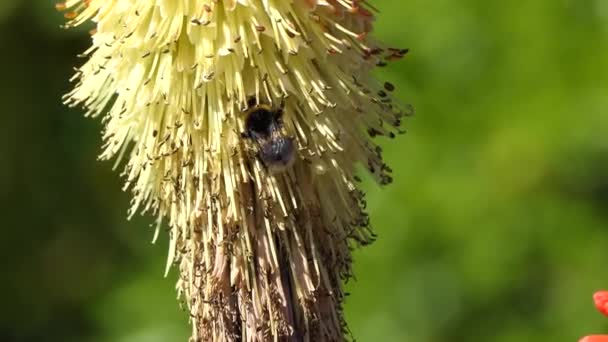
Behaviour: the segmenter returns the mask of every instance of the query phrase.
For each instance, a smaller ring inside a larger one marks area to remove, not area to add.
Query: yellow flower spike
[[[368,73],[373,68],[402,57],[408,50],[380,48],[369,36],[373,22],[372,8],[366,1],[340,0],[70,0],[56,6],[67,14],[69,28],[93,20],[92,45],[83,55],[89,58],[72,79],[79,81],[64,101],[71,106],[83,106],[91,117],[103,116],[105,142],[100,158],[127,162],[123,174],[133,194],[130,213],[149,212],[158,217],[155,240],[163,223],[169,226],[170,243],[167,272],[173,264],[179,267],[178,293],[190,313],[193,341],[259,341],[287,339],[301,341],[342,341],[346,330],[341,306],[344,296],[341,282],[351,276],[351,248],[373,241],[362,192],[357,189],[356,164],[363,164],[382,185],[391,182],[390,168],[383,163],[380,149],[370,138],[380,135],[394,137],[405,113],[391,98],[392,84],[377,85]]]

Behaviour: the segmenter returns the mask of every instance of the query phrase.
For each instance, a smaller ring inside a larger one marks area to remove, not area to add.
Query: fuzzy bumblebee
[[[284,101],[279,107],[273,107],[266,104],[258,104],[257,99],[251,98],[248,102],[249,106],[246,111],[245,130],[242,134],[243,137],[253,140],[257,146],[257,155],[268,171],[275,173],[284,171],[293,165],[296,153],[294,139],[286,135],[284,131],[282,118]]]
[[[357,187],[356,165],[364,165],[379,183],[388,184],[392,179],[373,136],[395,137],[406,111],[392,100],[392,84],[379,85],[369,74],[373,68],[402,57],[408,50],[383,48],[367,35],[372,29],[373,7],[364,0],[69,0],[57,6],[69,17],[68,28],[90,20],[96,25],[90,48],[82,54],[88,61],[77,70],[74,90],[65,96],[66,105],[85,107],[88,116],[103,116],[105,144],[100,158],[127,162],[123,174],[133,197],[130,215],[143,211],[156,216],[155,240],[161,226],[168,226],[170,242],[167,271],[175,264],[179,271],[177,290],[192,323],[192,341],[343,341],[347,330],[342,312],[343,282],[351,276],[351,248],[372,242],[373,238],[362,192]]]

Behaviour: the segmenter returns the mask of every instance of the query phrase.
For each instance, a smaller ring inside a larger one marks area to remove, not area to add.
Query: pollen
[[[377,81],[370,75],[371,69],[402,58],[408,50],[383,47],[370,36],[375,10],[366,1],[344,0],[69,0],[56,6],[68,19],[67,28],[93,21],[92,46],[81,55],[88,59],[76,72],[74,89],[64,97],[66,105],[83,107],[87,116],[101,117],[104,124],[101,160],[111,160],[124,171],[125,188],[133,194],[128,216],[147,212],[155,218],[154,241],[165,226],[170,240],[166,273],[175,267],[179,274],[176,290],[189,314],[193,341],[262,341],[289,338],[305,341],[344,341],[346,324],[342,313],[343,281],[351,277],[351,249],[374,241],[362,191],[358,189],[357,166],[364,166],[381,185],[392,182],[391,169],[385,164],[375,137],[393,137],[404,132],[398,126],[411,109],[393,99],[394,85]],[[271,172],[260,157],[254,141],[243,137],[251,99],[271,106],[283,105],[281,120],[282,138],[293,144],[294,161],[279,172]]]

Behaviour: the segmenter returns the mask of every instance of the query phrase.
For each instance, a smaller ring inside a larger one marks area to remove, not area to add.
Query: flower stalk
[[[398,135],[402,117],[408,113],[392,99],[393,84],[379,84],[369,75],[372,69],[404,56],[407,50],[383,48],[369,37],[374,19],[372,6],[364,0],[69,0],[58,5],[69,20],[68,28],[91,20],[95,25],[91,47],[82,55],[88,59],[76,72],[74,90],[65,96],[66,105],[84,107],[88,116],[102,116],[104,124],[102,160],[115,159],[116,167],[125,161],[125,188],[134,193],[129,214],[152,213],[156,218],[155,241],[162,226],[167,226],[170,240],[166,272],[174,265],[179,269],[177,293],[189,315],[192,326],[192,341],[342,341],[348,333],[341,308],[344,300],[343,282],[351,277],[351,249],[374,241],[365,207],[364,195],[358,188],[357,165],[363,165],[380,184],[391,183],[391,170],[382,160],[381,149],[372,137]],[[287,169],[275,172],[260,156],[260,141],[244,138],[248,130],[247,118],[256,106],[281,107],[282,116],[275,118],[279,133],[293,141],[295,160]]]

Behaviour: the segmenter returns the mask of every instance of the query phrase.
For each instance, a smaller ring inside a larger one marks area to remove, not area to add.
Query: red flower
[[[608,316],[608,291],[598,291],[594,293],[593,298],[596,307],[603,315]],[[590,335],[586,336],[579,340],[579,342],[608,342],[608,335]]]
[[[598,291],[594,293],[593,297],[595,304],[595,305],[600,312],[606,316],[608,316],[608,291]]]
[[[608,335],[588,335],[590,336],[586,336],[579,340],[579,342],[608,342]]]

